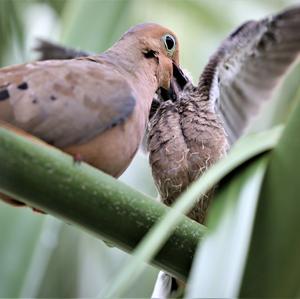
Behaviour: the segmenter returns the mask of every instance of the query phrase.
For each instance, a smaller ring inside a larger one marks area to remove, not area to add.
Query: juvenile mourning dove
[[[6,67],[0,70],[0,125],[7,127],[8,124],[35,136],[50,144],[55,146],[74,156],[80,155],[84,161],[117,178],[128,166],[135,154],[143,137],[148,118],[152,100],[158,88],[169,89],[174,64],[178,65],[178,42],[173,32],[156,24],[149,23],[135,26],[125,33],[120,40],[105,52],[101,54],[67,60],[56,60],[40,61],[19,65]]]
[[[300,7],[298,6],[259,21],[249,21],[238,28],[226,38],[218,49],[211,57],[200,77],[198,85],[194,86],[183,74],[180,69],[174,70],[175,84],[181,91],[175,101],[168,100],[160,105],[150,122],[148,145],[153,176],[160,194],[162,201],[168,205],[172,204],[181,193],[209,167],[225,155],[229,148],[242,134],[252,115],[256,113],[263,102],[271,98],[272,93],[288,70],[298,57],[300,50]],[[174,286],[175,280],[166,274],[161,273],[156,284],[166,287],[156,287],[152,298],[166,298]],[[199,199],[189,216],[200,223],[204,222],[212,191]]]

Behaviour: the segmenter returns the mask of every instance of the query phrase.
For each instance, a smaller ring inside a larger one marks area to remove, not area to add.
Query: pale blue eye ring
[[[176,44],[176,40],[171,34],[167,34],[163,36],[162,39],[164,43],[166,49],[168,53],[173,54],[174,50],[175,52]]]

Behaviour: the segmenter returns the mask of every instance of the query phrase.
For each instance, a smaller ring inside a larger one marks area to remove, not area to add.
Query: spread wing
[[[280,80],[297,58],[300,50],[300,7],[294,7],[279,14],[259,21],[250,21],[244,24],[237,29],[223,42],[218,50],[211,58],[200,78],[199,83],[199,87],[205,97],[214,103],[216,110],[220,115],[224,123],[225,129],[228,135],[229,142],[232,143],[242,134],[252,115],[256,113],[263,102],[269,99]]]
[[[73,60],[58,60],[46,61],[4,68],[0,70],[0,120],[7,122],[28,132],[55,146],[60,147],[83,143],[91,139],[98,134],[120,123],[130,116],[134,109],[136,101],[134,94],[130,86],[124,78],[110,66],[103,63],[98,63],[89,57]]]

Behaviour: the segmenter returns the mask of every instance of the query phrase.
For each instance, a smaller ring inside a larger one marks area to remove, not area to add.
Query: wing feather
[[[0,70],[0,89],[8,91],[9,97],[5,100],[0,102],[0,119],[24,130],[56,146],[61,147],[84,143],[104,131],[118,124],[130,116],[134,109],[136,101],[134,93],[129,84],[116,70],[103,63],[99,64],[90,60],[73,60],[47,61],[10,67]],[[27,88],[20,89],[20,85]]]
[[[225,129],[228,135],[229,142],[232,143],[242,134],[253,114],[257,113],[262,103],[271,98],[273,91],[279,84],[280,80],[299,56],[300,48],[300,6],[285,11],[277,15],[257,21],[250,21],[244,24],[234,31],[228,38],[224,40],[220,47],[217,51],[211,58],[199,80],[199,89],[206,90],[208,94],[219,94],[218,99],[209,98],[209,100],[216,103],[215,108],[223,121]],[[217,78],[218,85],[211,82]],[[218,91],[211,92],[212,89],[218,89]]]

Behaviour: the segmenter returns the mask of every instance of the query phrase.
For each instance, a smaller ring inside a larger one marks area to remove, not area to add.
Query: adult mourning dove
[[[125,33],[120,40],[105,52],[101,54],[67,60],[56,60],[40,61],[19,65],[6,67],[0,70],[0,116],[1,126],[11,125],[37,137],[50,144],[55,146],[72,155],[76,156],[80,155],[84,161],[117,178],[128,166],[135,154],[143,137],[153,97],[158,88],[169,89],[174,64],[178,64],[179,57],[178,50],[178,42],[175,34],[168,29],[156,24],[148,23],[135,26]]]
[[[249,21],[238,28],[226,38],[218,49],[211,57],[200,77],[198,85],[194,86],[180,69],[174,71],[174,76],[180,81],[175,84],[182,90],[175,101],[169,100],[161,104],[150,123],[148,146],[152,171],[162,201],[168,205],[172,204],[183,191],[209,167],[225,155],[229,148],[240,136],[251,118],[259,109],[262,103],[271,98],[272,93],[288,70],[298,57],[300,50],[300,7],[298,6],[259,21]],[[161,272],[152,298],[166,298],[174,286],[174,280],[167,274]],[[189,216],[200,223],[204,222],[212,191],[199,199]]]

